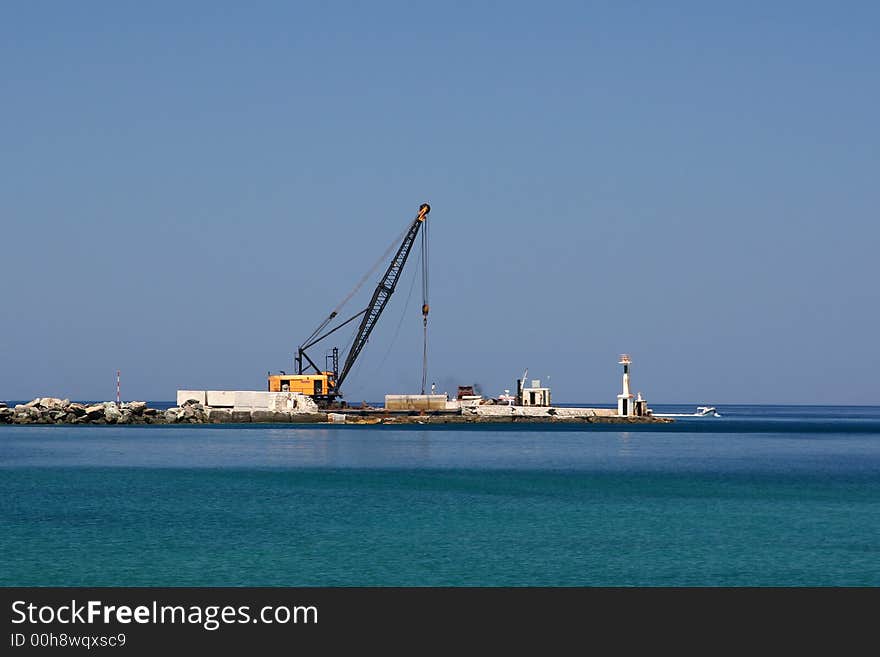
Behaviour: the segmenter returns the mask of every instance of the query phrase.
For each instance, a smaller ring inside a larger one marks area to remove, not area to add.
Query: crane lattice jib
[[[355,338],[336,383],[337,391],[341,388],[342,384],[369,338],[370,334],[394,291],[403,268],[408,258],[420,228],[430,212],[430,205],[422,204],[417,215],[404,238],[382,279],[375,291],[360,324]]]

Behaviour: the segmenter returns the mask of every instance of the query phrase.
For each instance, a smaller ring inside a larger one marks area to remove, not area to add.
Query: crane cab
[[[280,374],[268,376],[268,391],[273,392],[295,392],[310,396],[323,398],[335,396],[335,380],[333,372],[326,371],[316,374]]]

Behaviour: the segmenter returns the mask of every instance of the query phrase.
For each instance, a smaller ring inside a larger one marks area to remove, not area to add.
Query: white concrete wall
[[[207,405],[213,407],[233,407],[235,404],[235,391],[214,391],[210,390],[206,391]]]
[[[270,410],[270,404],[274,402],[274,396],[281,393],[274,393],[266,391],[233,391],[234,400],[234,404],[235,409]]]
[[[188,400],[194,399],[208,407],[221,408],[233,408],[237,410],[259,410],[276,411],[317,412],[318,408],[314,400],[307,396],[299,393],[258,391],[204,391],[178,390],[177,395],[177,405],[180,406]]]
[[[462,408],[463,413],[467,415],[476,415],[486,417],[518,416],[523,417],[545,417],[552,414],[558,417],[574,418],[583,417],[611,417],[616,415],[616,409],[608,408],[569,408],[526,406],[510,406],[504,405],[484,405],[474,408]]]
[[[316,412],[318,408],[316,403],[309,397],[299,393],[258,391],[233,391],[234,397],[234,409],[239,410],[260,410]]]
[[[206,391],[202,390],[201,391],[185,390],[178,390],[176,400],[177,406],[180,406],[189,400],[194,399],[205,406],[206,403]]]
[[[318,410],[318,406],[312,398],[300,393],[292,392],[280,392],[278,393],[271,393],[275,396],[270,405],[270,410],[281,411],[297,411],[314,412]]]

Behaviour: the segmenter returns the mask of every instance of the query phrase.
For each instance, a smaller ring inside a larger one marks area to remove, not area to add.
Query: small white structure
[[[531,388],[522,388],[522,406],[534,406],[549,407],[551,402],[550,387],[541,387],[540,380],[531,380]]]

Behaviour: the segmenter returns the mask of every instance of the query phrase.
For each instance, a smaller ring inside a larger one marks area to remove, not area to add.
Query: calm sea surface
[[[684,419],[671,426],[630,429],[561,426],[421,427],[295,427],[270,425],[111,427],[0,426],[0,585],[648,585],[880,585],[880,407],[719,406],[722,418]],[[658,407],[655,412],[692,412],[694,407]]]

